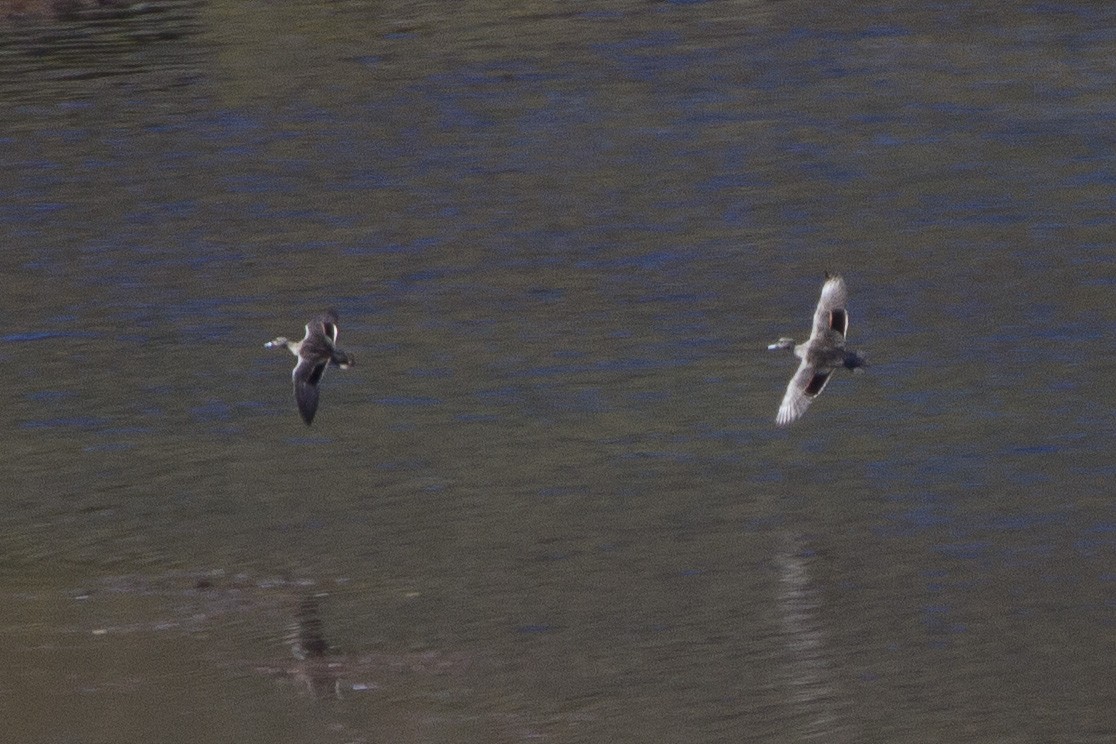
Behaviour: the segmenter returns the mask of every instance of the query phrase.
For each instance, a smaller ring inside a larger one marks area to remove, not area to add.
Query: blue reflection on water
[[[431,396],[410,396],[397,395],[393,396],[385,396],[377,399],[377,402],[382,405],[392,407],[425,407],[443,405],[443,400],[439,398]]]
[[[13,343],[30,342],[62,338],[72,339],[75,338],[97,338],[101,334],[83,331],[27,331],[29,332],[14,333],[0,337],[0,341]]]
[[[70,398],[76,397],[77,393],[71,391],[49,390],[26,392],[25,397],[29,400],[44,403],[55,402]]]
[[[194,418],[200,421],[229,421],[232,417],[232,408],[228,403],[218,400],[211,400],[201,405],[191,408],[190,411]]]
[[[48,419],[31,420],[20,423],[20,427],[26,429],[43,429],[70,428],[83,430],[102,429],[110,424],[110,419],[93,416],[77,416],[73,417],[60,417]]]
[[[946,557],[964,560],[973,560],[981,558],[986,558],[994,548],[993,544],[988,541],[974,541],[965,543],[941,544],[935,546],[935,551]]]

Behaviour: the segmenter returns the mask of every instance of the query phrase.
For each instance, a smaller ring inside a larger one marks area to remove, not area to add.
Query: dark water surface
[[[1107,4],[817,3],[711,0],[707,2],[179,2],[21,20],[0,30],[0,363],[7,379],[0,450],[0,715],[11,742],[1074,742],[1116,741],[1116,510],[1113,499],[1116,168],[1116,10]],[[800,423],[782,431],[772,421],[795,361],[764,350],[777,336],[805,332],[825,269],[844,273],[851,288],[851,343],[870,356],[867,374],[837,377]],[[341,312],[341,341],[359,366],[327,374],[314,428],[301,424],[289,388],[290,355],[262,348],[329,304]]]

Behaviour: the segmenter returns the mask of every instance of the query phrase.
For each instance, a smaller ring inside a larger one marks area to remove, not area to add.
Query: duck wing
[[[296,400],[301,416],[307,425],[311,424],[317,409],[319,400],[319,384],[329,361],[328,357],[318,361],[313,361],[301,356],[295,367],[292,376]]]
[[[327,310],[315,320],[317,326],[326,338],[328,338],[332,344],[336,344],[339,332],[339,316],[335,310]]]
[[[835,332],[842,337],[842,341],[847,334],[849,317],[846,305],[848,293],[843,277],[827,275],[827,279],[822,288],[819,302],[815,311],[811,336],[811,341],[831,331]]]
[[[786,426],[801,417],[812,402],[822,391],[828,382],[833,370],[829,368],[818,368],[804,359],[795,374],[790,380],[776,417],[776,423],[780,426]]]

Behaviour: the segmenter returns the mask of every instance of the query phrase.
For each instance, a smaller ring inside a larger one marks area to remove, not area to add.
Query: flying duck
[[[801,417],[812,402],[824,389],[835,369],[844,367],[852,371],[867,365],[861,353],[845,350],[845,343],[849,320],[847,308],[847,288],[842,276],[830,276],[827,271],[813,321],[812,333],[807,341],[796,345],[793,339],[784,337],[767,347],[772,350],[779,349],[792,350],[802,361],[789,383],[776,417],[777,426],[785,426]]]
[[[305,325],[305,335],[301,341],[295,342],[281,336],[265,344],[265,348],[287,347],[298,359],[292,373],[295,398],[301,415],[308,427],[312,422],[319,403],[319,384],[326,369],[330,364],[346,369],[355,365],[353,357],[336,347],[338,332],[338,313],[332,308]]]

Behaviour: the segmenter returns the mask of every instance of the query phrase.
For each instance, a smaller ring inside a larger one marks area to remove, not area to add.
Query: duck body
[[[820,343],[808,343],[799,344],[795,350],[795,355],[809,364],[817,368],[833,368],[842,367],[852,370],[865,366],[866,362],[858,352],[848,350],[844,348],[844,338],[839,334],[829,331]]]
[[[299,341],[293,341],[281,336],[265,344],[265,348],[286,347],[298,360],[292,372],[295,397],[301,416],[307,425],[311,425],[319,404],[319,385],[327,367],[331,365],[346,369],[355,365],[353,357],[336,346],[338,334],[338,316],[335,310],[328,310],[305,325],[305,336]]]
[[[776,417],[776,423],[782,427],[801,417],[812,402],[824,389],[834,371],[841,367],[855,371],[867,364],[861,353],[845,349],[845,344],[849,321],[847,306],[847,288],[841,276],[831,276],[827,273],[817,308],[810,337],[799,345],[785,336],[767,348],[791,350],[801,361],[798,369],[790,381]]]

